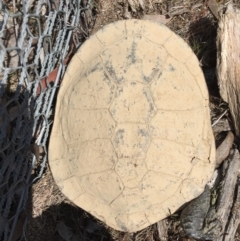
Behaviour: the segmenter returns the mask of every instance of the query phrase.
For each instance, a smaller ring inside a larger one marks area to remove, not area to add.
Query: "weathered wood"
[[[217,39],[217,74],[220,93],[223,100],[227,102],[229,106],[233,120],[236,134],[239,138],[240,134],[240,72],[240,33],[240,10],[233,7],[233,5],[229,4],[226,9],[226,10],[219,14],[219,21]]]
[[[240,188],[238,184],[237,189],[236,199],[233,206],[231,213],[229,224],[226,233],[225,237],[226,235],[227,240],[231,241],[235,241],[235,235],[237,230],[240,223]]]
[[[240,19],[240,10],[233,7],[233,5],[229,4],[226,9],[219,14],[219,19],[217,39],[217,74],[220,93],[223,100],[227,102],[231,113],[235,130],[235,134],[240,138],[240,63],[240,25],[239,27]],[[240,158],[239,153],[236,149],[233,155],[229,156],[233,158],[229,164],[228,170],[225,177],[217,213],[222,222],[223,228],[223,235],[217,240],[220,241],[227,240],[231,241],[235,240],[235,234],[240,222],[240,210],[239,206],[240,198],[240,190],[237,181],[239,175],[240,165]]]
[[[222,234],[220,238],[216,241],[221,241],[230,240],[230,238],[234,237],[235,233],[228,233],[228,228],[230,224],[231,220],[231,210],[233,210],[235,199],[234,195],[240,168],[240,157],[239,152],[236,148],[230,155],[228,159],[224,162],[225,166],[228,166],[225,175],[222,185],[222,189],[220,193],[220,197],[218,199],[217,212],[217,216],[220,221],[221,221],[222,227]],[[236,230],[236,229],[238,225],[232,228]]]
[[[216,167],[220,166],[223,161],[228,157],[232,146],[234,141],[234,134],[230,131],[229,131],[223,142],[220,144],[216,151]]]
[[[167,229],[166,219],[162,220],[158,222],[157,223],[157,227],[159,239],[162,241],[166,241],[168,240],[168,236],[167,232],[168,228]]]

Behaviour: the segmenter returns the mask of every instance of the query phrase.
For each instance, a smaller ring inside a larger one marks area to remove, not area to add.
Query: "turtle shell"
[[[49,147],[49,162],[52,174],[58,186],[64,195],[75,204],[116,230],[132,232],[140,230],[168,216],[184,204],[202,193],[213,172],[215,165],[215,146],[210,121],[208,92],[204,77],[198,61],[191,49],[184,41],[165,26],[154,22],[139,20],[126,20],[112,23],[103,28],[93,35],[82,45],[69,64],[58,94],[54,120]]]

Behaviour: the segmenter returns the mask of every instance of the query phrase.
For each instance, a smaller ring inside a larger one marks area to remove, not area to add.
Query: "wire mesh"
[[[91,1],[71,0],[0,0],[0,98],[0,240],[7,241],[16,240],[18,229],[25,230],[26,222],[20,223],[25,220],[29,186],[42,175],[47,159],[47,142],[53,117],[53,109],[56,92],[68,62],[72,55],[88,34],[88,23],[91,16],[88,11]],[[21,231],[20,236],[24,237],[24,232]]]

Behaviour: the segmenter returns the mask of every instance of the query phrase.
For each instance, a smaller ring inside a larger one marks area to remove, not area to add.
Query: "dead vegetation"
[[[128,18],[145,18],[150,15],[153,20],[163,22],[176,33],[182,37],[191,47],[200,60],[212,99],[211,107],[212,111],[212,121],[214,122],[221,116],[220,124],[222,119],[227,122],[225,131],[230,130],[231,117],[225,107],[222,107],[226,104],[220,99],[216,75],[216,46],[217,18],[215,6],[212,1],[193,0],[189,1],[181,0],[144,0],[145,10],[139,7],[134,10],[128,5],[126,0],[96,0],[91,3],[89,15],[89,33],[93,34],[100,28],[111,22]],[[31,241],[45,240],[60,241],[70,241],[74,240],[93,241],[108,241],[112,240],[121,241],[160,241],[159,232],[157,223],[139,232],[132,234],[119,232],[110,228],[99,222],[88,214],[71,204],[59,191],[52,178],[49,168],[46,166],[46,171],[40,180],[34,184],[31,188],[28,214],[29,218],[26,236],[26,240]],[[166,223],[168,234],[168,240],[191,241],[184,233],[180,224],[178,214],[169,217]],[[225,1],[215,1],[219,4],[225,4]],[[221,139],[218,134],[215,139]]]

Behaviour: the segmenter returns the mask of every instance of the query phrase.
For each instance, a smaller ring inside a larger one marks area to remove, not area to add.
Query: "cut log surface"
[[[240,46],[240,10],[233,7],[233,5],[229,4],[226,10],[219,14],[219,23],[217,41],[217,74],[220,93],[223,100],[227,102],[229,106],[233,120],[236,133],[237,136],[240,137]]]

